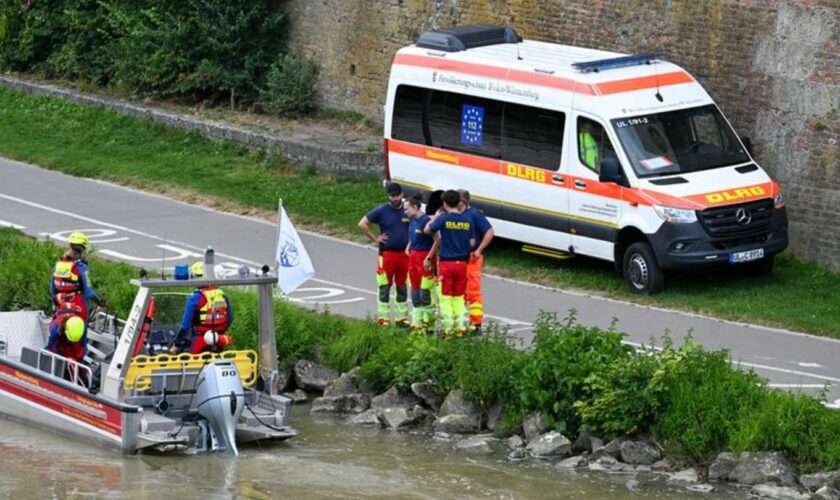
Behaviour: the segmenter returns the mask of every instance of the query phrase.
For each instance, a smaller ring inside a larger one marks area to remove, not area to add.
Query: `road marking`
[[[88,237],[90,244],[100,244],[126,241],[130,239],[126,237],[108,238],[117,234],[117,231],[109,229],[95,228],[86,228],[84,229],[76,229],[51,233],[38,233],[43,236],[65,242],[67,242],[71,233],[78,231],[84,232]]]
[[[158,244],[154,247],[164,250],[168,250],[176,255],[168,255],[162,254],[161,256],[152,258],[131,256],[109,249],[102,249],[98,251],[101,254],[106,255],[121,260],[125,260],[139,262],[160,262],[174,260],[182,260],[190,257],[195,258],[202,257],[202,254],[167,244]]]
[[[824,388],[827,384],[796,384],[780,383],[776,384],[772,383],[767,386],[771,388],[814,388],[819,389]]]
[[[0,220],[0,227],[6,227],[19,230],[23,230],[27,227],[20,225],[10,222],[4,220]]]
[[[817,363],[811,362],[806,363],[802,362],[798,362],[797,364],[801,367],[810,368],[822,368],[823,366]]]
[[[158,241],[168,242],[164,238],[116,224],[58,209],[8,195],[0,193],[1,198],[64,216],[123,231]],[[742,362],[736,362],[741,366],[809,377],[827,381],[840,383],[840,378],[757,364]],[[375,292],[325,280],[313,279],[313,281],[329,284],[375,296]],[[486,317],[524,326],[531,323],[509,318],[487,315]],[[255,262],[216,252],[216,255],[225,258],[257,266],[261,265]],[[202,248],[183,242],[167,240],[171,243],[200,252],[204,252]],[[500,279],[524,285],[528,285],[558,292],[567,293],[560,290],[538,285],[534,285],[505,278]],[[778,330],[783,333],[793,333],[797,335],[822,340],[840,341],[833,339],[826,339],[809,335]],[[643,344],[628,341],[624,341],[625,344],[639,347]],[[610,299],[603,299],[615,302],[621,302]],[[687,313],[679,313],[685,315],[693,316]],[[669,312],[676,311],[663,310]]]

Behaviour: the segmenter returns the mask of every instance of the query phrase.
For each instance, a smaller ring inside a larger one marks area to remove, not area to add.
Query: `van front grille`
[[[772,199],[763,199],[753,202],[710,208],[699,212],[701,224],[709,235],[715,238],[736,238],[759,234],[769,231],[773,223],[773,214],[774,208]]]

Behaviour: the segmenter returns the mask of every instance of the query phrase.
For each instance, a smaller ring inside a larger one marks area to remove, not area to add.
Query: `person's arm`
[[[440,244],[440,233],[436,232],[433,237],[433,243],[431,248],[429,252],[424,260],[424,268],[427,270],[431,269],[431,265],[432,261],[437,254]]]
[[[99,304],[103,302],[93,289],[89,276],[89,272],[87,264],[79,262],[76,267],[79,271],[80,279],[82,285],[83,295],[86,300]]]
[[[370,225],[371,223],[366,215],[360,221],[358,225],[365,235],[370,239],[372,243],[377,244],[383,243],[388,240],[387,234],[383,234],[375,235],[371,229]]]
[[[227,308],[229,321],[228,324],[227,329],[231,329],[230,328],[234,320],[234,317],[233,310],[230,303],[229,299],[227,295],[224,296]]]
[[[49,351],[53,351],[58,338],[58,331],[60,328],[57,324],[53,323],[49,329],[49,337],[48,342],[44,349]]]
[[[200,296],[200,292],[195,292],[190,297],[186,303],[181,325],[178,333],[171,349],[170,348],[170,353],[175,354],[179,348],[183,347],[189,343],[188,335],[192,328],[195,311],[197,307]]]
[[[494,228],[490,227],[484,234],[482,239],[474,253],[475,257],[478,258],[482,255],[483,251],[487,248],[494,237],[495,233]]]

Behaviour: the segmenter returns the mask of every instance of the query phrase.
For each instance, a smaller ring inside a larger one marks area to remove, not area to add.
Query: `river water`
[[[558,471],[552,463],[532,461],[512,464],[502,456],[472,457],[453,451],[451,442],[431,439],[426,435],[357,428],[342,424],[311,421],[307,405],[293,408],[292,424],[302,432],[301,436],[285,443],[245,447],[238,458],[213,455],[179,456],[146,455],[124,456],[16,422],[0,419],[0,498],[129,498],[133,499],[250,498],[354,498],[369,497],[395,499],[460,498],[530,499],[553,498],[586,499],[701,498],[710,496],[675,487],[647,484],[628,475],[587,475]],[[714,498],[736,498],[737,490],[713,493]]]

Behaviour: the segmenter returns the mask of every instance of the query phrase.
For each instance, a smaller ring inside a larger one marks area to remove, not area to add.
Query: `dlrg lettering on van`
[[[466,26],[423,33],[415,44],[399,50],[393,58],[385,111],[385,177],[403,185],[407,193],[422,192],[429,200],[447,188],[469,188],[473,201],[493,222],[497,235],[524,243],[523,250],[559,257],[579,254],[615,262],[632,292],[650,294],[664,287],[664,271],[706,265],[736,265],[753,274],[771,272],[774,256],[788,247],[786,203],[777,185],[753,159],[750,153],[706,91],[688,72],[654,54],[632,56],[521,39],[512,28],[486,26]]]

